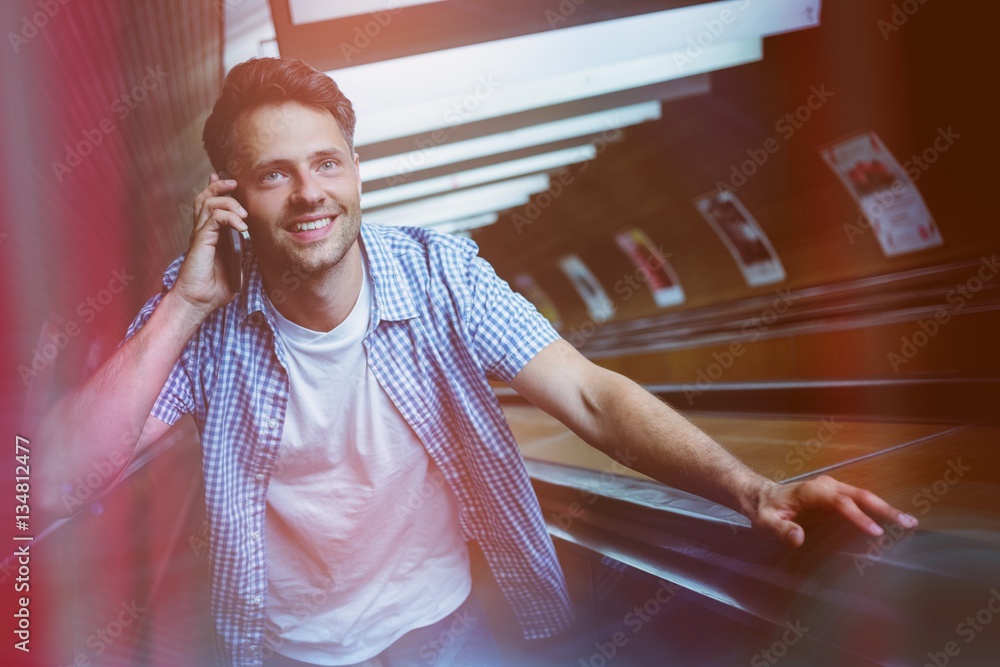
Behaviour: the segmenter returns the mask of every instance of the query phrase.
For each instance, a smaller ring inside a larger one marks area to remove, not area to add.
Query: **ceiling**
[[[257,54],[299,58],[329,73],[352,101],[359,117],[354,141],[361,156],[366,220],[386,224],[422,225],[458,233],[495,222],[498,213],[519,206],[550,187],[550,174],[565,166],[594,158],[602,134],[661,118],[663,104],[709,93],[712,72],[761,60],[763,38],[819,25],[820,0],[725,1],[721,2],[573,0],[540,3],[535,0],[353,0],[337,3],[307,0],[250,0],[226,5],[226,68]]]

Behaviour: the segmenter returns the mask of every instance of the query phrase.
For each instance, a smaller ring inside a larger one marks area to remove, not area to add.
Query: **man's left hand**
[[[843,483],[823,474],[808,481],[786,484],[770,483],[760,492],[757,501],[757,509],[751,517],[752,527],[758,535],[777,540],[791,547],[798,547],[803,543],[805,535],[803,527],[797,521],[804,513],[816,511],[840,515],[874,538],[884,533],[878,521],[901,524],[905,529],[917,526],[917,519],[894,508],[872,492]]]

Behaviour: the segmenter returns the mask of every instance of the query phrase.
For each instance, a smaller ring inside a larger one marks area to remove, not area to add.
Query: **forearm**
[[[898,522],[906,527],[915,527],[917,520],[896,510],[869,491],[844,484],[824,475],[806,481],[779,485],[752,471],[690,422],[627,378],[591,363],[565,341],[557,341],[537,354],[510,383],[514,389],[568,426],[584,440],[622,463],[662,482],[731,507],[750,518],[755,532],[794,547],[803,544],[804,530],[795,520],[805,511],[814,509],[840,514],[873,537],[883,533],[875,519]]]
[[[61,500],[63,484],[80,477],[93,479],[96,471],[103,487],[114,481],[130,459],[151,409],[181,351],[204,317],[168,292],[157,306],[146,325],[116,351],[84,384],[57,403],[42,420],[39,431],[34,440],[38,443],[36,475],[40,502],[48,512],[59,515],[66,513],[67,509]]]
[[[729,507],[751,517],[758,505],[759,496],[771,482],[752,470],[680,414],[635,383],[622,376],[606,371],[605,381],[595,383],[588,410],[591,434],[585,437],[589,442],[611,456],[628,459],[621,462],[668,485],[696,494]]]

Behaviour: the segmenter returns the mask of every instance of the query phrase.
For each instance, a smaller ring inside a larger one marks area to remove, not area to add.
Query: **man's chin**
[[[347,255],[351,246],[344,248],[323,244],[323,247],[316,247],[303,251],[284,253],[284,256],[276,264],[283,272],[290,270],[301,278],[315,276],[332,271],[340,264]]]
[[[274,264],[283,270],[290,269],[299,275],[310,274],[326,271],[337,265],[339,259],[333,248],[314,248],[307,251],[290,252],[282,253]]]

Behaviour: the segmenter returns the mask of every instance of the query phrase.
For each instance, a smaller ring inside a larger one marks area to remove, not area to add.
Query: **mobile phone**
[[[241,232],[230,226],[226,226],[224,231],[220,233],[218,251],[221,255],[226,276],[231,288],[235,293],[241,291],[243,284],[243,275],[242,264],[244,245],[244,240]],[[220,171],[219,176],[222,180],[230,178],[228,174]]]
[[[242,259],[243,255],[243,237],[241,232],[228,225],[220,235],[218,249],[221,254],[226,277],[232,290],[236,292],[241,291],[243,284]]]

